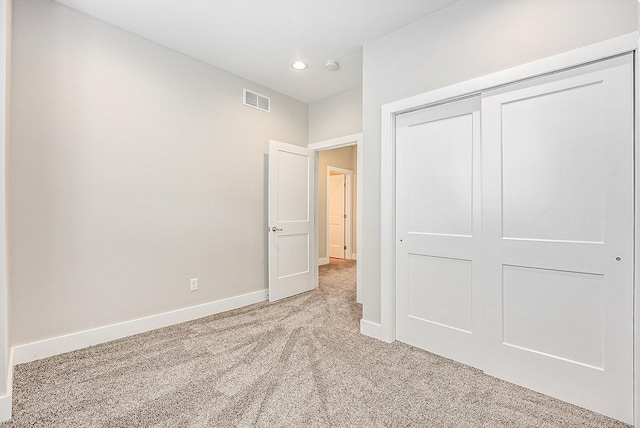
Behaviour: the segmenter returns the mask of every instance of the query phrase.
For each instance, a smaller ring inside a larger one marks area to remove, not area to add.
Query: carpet
[[[627,427],[623,423],[486,375],[481,371],[398,342],[387,344],[359,334],[360,306],[355,301],[355,261],[320,266],[320,288],[276,303],[263,303],[60,355],[16,366],[13,396],[13,419],[0,427],[394,427]]]

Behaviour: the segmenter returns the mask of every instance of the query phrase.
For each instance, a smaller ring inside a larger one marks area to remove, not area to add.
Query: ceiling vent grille
[[[245,89],[243,91],[243,103],[248,106],[253,107],[270,113],[270,98]]]

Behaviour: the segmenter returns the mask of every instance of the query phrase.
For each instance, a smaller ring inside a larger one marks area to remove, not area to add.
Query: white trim
[[[351,253],[351,260],[357,260],[357,253]]]
[[[6,394],[0,397],[0,422],[6,421],[12,418],[12,395],[13,383],[14,361],[14,353],[12,348],[9,353],[9,358],[7,371]]]
[[[363,133],[359,133],[307,145],[316,151],[316,167],[317,165],[317,152],[322,150],[343,147],[352,145],[356,145],[357,149],[357,170],[355,175],[357,180],[356,190],[357,189],[356,205],[357,207],[356,220],[356,245],[358,249],[362,247],[362,217],[363,205],[362,201],[363,191],[363,181],[360,175],[363,169]],[[360,262],[356,266],[356,299],[358,303],[362,303],[362,268]],[[317,200],[317,184],[316,186],[316,202]],[[316,237],[318,233],[318,229],[316,226]]]
[[[320,151],[328,149],[333,149],[358,144],[362,141],[362,133],[356,133],[358,134],[347,135],[349,136],[340,137],[329,140],[313,143],[308,145],[308,148],[312,149],[316,151]],[[358,149],[360,148],[358,145]]]
[[[361,334],[383,341],[390,343],[385,337],[383,327],[379,324],[369,321],[362,319],[360,321],[360,328]]]
[[[334,172],[338,174],[347,175],[351,175],[353,174],[353,170],[328,165],[327,168],[327,174],[328,176],[330,172]]]
[[[634,57],[635,79],[636,92],[635,93],[635,142],[634,146],[635,154],[635,186],[634,190],[635,204],[635,216],[634,223],[635,227],[634,240],[635,238],[634,247],[635,252],[634,259],[634,349],[634,425],[640,427],[640,172],[640,69],[640,62],[637,51]],[[638,14],[640,26],[640,2],[639,4]],[[638,46],[640,46],[640,39],[638,39]]]
[[[496,87],[577,66],[594,61],[636,50],[639,44],[638,33],[634,32],[598,43],[470,80],[383,105],[381,116],[381,279],[380,290],[381,294],[380,333],[382,340],[389,342],[395,340],[395,173],[395,118],[398,114],[453,99],[479,93]],[[640,301],[636,306],[636,332],[640,327]],[[640,365],[637,363],[635,372],[638,380]],[[640,292],[640,287],[636,286],[636,297]],[[636,402],[640,399],[637,394]]]
[[[357,192],[356,199],[356,247],[358,250],[362,248],[363,242],[363,234],[362,223],[364,209],[363,198],[363,194],[364,182],[362,173],[364,169],[363,161],[364,159],[363,134],[357,134],[357,166],[356,177],[357,183],[356,188]],[[356,299],[357,303],[362,303],[363,284],[362,283],[362,263],[356,263],[356,288],[357,286]]]
[[[327,166],[326,177],[325,208],[325,253],[329,259],[330,258],[329,247],[329,222],[330,212],[329,200],[330,180],[331,172],[333,172],[344,175],[346,178],[345,197],[345,204],[346,220],[344,225],[345,229],[345,234],[344,245],[346,248],[344,251],[344,255],[345,259],[351,259],[352,243],[352,225],[353,221],[352,217],[353,213],[352,188],[352,178],[354,174],[352,170],[331,166]]]
[[[327,257],[323,258],[319,258],[318,261],[318,265],[324,265],[329,264],[329,258]]]
[[[106,342],[149,331],[197,319],[261,302],[267,300],[267,290],[259,291],[182,309],[88,330],[57,337],[14,347],[14,363],[19,364],[28,362]]]
[[[1,0],[0,5],[0,19],[2,31],[0,35],[0,81],[1,88],[0,95],[0,162],[2,173],[0,177],[0,371],[0,380],[3,384],[0,390],[0,421],[11,419],[12,405],[13,366],[11,358],[9,335],[8,279],[7,256],[8,247],[7,238],[7,205],[6,201],[7,193],[7,185],[6,180],[7,166],[6,151],[8,139],[9,84],[10,80],[11,32],[11,20],[12,0]]]
[[[6,395],[0,396],[0,422],[8,421],[12,415],[12,397],[11,393]]]

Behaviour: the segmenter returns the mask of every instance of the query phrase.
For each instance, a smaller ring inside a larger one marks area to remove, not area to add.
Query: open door
[[[273,301],[311,290],[315,287],[316,258],[315,225],[315,150],[271,140],[269,146],[269,190],[268,201],[269,223],[269,301]]]

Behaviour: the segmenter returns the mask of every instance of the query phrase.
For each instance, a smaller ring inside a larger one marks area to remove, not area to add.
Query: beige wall
[[[305,146],[308,138],[308,106],[47,0],[19,0],[14,8],[12,127],[10,186],[11,331],[13,346],[266,289],[265,159],[269,138]],[[271,114],[241,105],[243,87],[271,97]],[[199,277],[199,291],[189,292],[189,278]]]
[[[353,171],[351,200],[352,206],[351,218],[352,224],[351,236],[352,246],[352,252],[357,254],[356,236],[357,222],[356,224],[357,212],[357,150],[355,145],[346,147],[329,150],[320,151],[318,155],[318,255],[319,259],[323,259],[327,257],[327,203],[326,205],[328,169],[329,166],[336,167]]]
[[[355,134],[362,132],[362,87],[358,87],[345,92],[318,102],[313,103],[309,105],[309,143],[315,143]]]
[[[462,0],[453,5],[365,46],[363,53],[363,109],[364,169],[359,176],[363,181],[362,247],[358,252],[359,263],[362,267],[363,305],[363,319],[376,323],[380,322],[380,171],[381,159],[380,152],[381,106],[387,103],[473,78],[636,31],[636,0]]]

